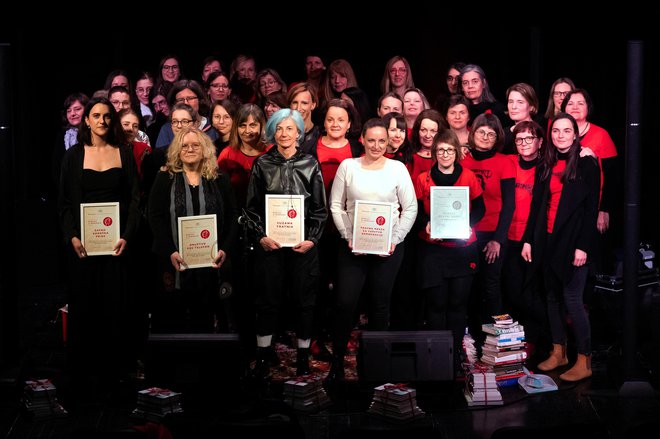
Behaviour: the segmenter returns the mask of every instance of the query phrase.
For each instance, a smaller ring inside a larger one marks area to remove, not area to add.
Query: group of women
[[[570,382],[590,376],[590,330],[582,299],[589,267],[598,243],[597,235],[609,226],[600,179],[617,151],[600,129],[586,120],[590,103],[585,90],[568,91],[559,111],[548,116],[547,134],[533,119],[539,104],[530,86],[518,83],[507,91],[508,115],[514,123],[504,129],[490,100],[484,72],[474,65],[461,66],[459,80],[465,95],[450,95],[443,113],[430,109],[422,93],[400,77],[411,71],[404,58],[388,64],[392,79],[382,83],[392,88],[377,107],[381,118],[362,120],[353,102],[328,96],[322,107],[322,128],[313,123],[312,112],[320,102],[313,84],[294,84],[287,93],[289,107],[275,111],[266,119],[261,109],[249,103],[240,106],[223,99],[210,105],[210,123],[197,113],[202,94],[191,82],[173,84],[169,121],[158,138],[167,144],[146,156],[130,145],[114,107],[105,97],[94,98],[70,110],[80,119],[76,133],[64,133],[70,145],[62,160],[59,207],[62,229],[71,249],[73,278],[70,308],[72,358],[78,368],[109,368],[108,357],[129,369],[136,337],[123,314],[137,293],[130,281],[144,262],[129,255],[141,223],[147,224],[153,236],[152,251],[162,260],[160,280],[167,299],[157,318],[181,330],[207,333],[216,329],[218,284],[234,277],[254,306],[257,371],[263,377],[278,360],[272,346],[285,310],[291,313],[297,340],[297,374],[309,374],[310,346],[319,331],[316,319],[329,327],[333,343],[331,380],[343,380],[346,348],[363,290],[368,298],[366,308],[369,330],[387,330],[395,320],[407,329],[452,329],[458,366],[461,338],[470,316],[478,324],[508,309],[517,314],[533,342],[549,322],[552,351],[538,367],[545,372],[567,364],[566,310],[570,315],[578,353],[575,365],[560,376]],[[430,234],[430,193],[433,186],[468,186],[470,236],[466,239],[433,239]],[[121,236],[111,256],[88,256],[81,242],[80,203],[119,201]],[[356,202],[361,200],[391,204],[391,247],[386,255],[363,254],[352,249]],[[178,247],[177,218],[215,213],[219,237],[209,268],[189,268]],[[305,229],[300,243],[285,247],[267,234],[265,198],[270,194],[303,196],[302,211]],[[249,232],[240,237],[237,218],[243,207],[242,224],[249,224]],[[245,247],[254,247],[249,268],[240,254]],[[515,154],[501,154],[506,142],[515,146]],[[326,286],[332,300],[319,300],[319,294]],[[272,86],[264,74],[264,94]],[[397,109],[399,99],[403,114],[382,109]],[[406,309],[390,308],[398,300]],[[336,70],[332,82],[342,82]],[[212,126],[214,137],[203,131]]]

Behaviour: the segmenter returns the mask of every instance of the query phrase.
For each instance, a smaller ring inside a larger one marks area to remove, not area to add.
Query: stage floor
[[[416,437],[459,438],[573,437],[578,435],[597,438],[632,437],[643,426],[659,429],[660,400],[657,389],[657,377],[647,376],[646,394],[633,389],[633,397],[623,395],[620,356],[616,346],[600,346],[593,354],[593,377],[577,384],[561,383],[558,376],[564,369],[547,374],[559,383],[559,391],[529,395],[517,386],[502,388],[503,406],[483,407],[468,407],[462,393],[463,383],[459,381],[408,383],[417,390],[417,404],[426,414],[406,423],[391,421],[366,413],[373,396],[374,383],[361,383],[354,374],[354,356],[349,359],[349,381],[326,390],[333,404],[318,413],[306,414],[295,412],[283,402],[282,380],[294,372],[290,363],[294,350],[282,344],[278,349],[284,364],[275,370],[271,380],[264,382],[248,378],[209,382],[183,394],[183,412],[171,416],[162,423],[175,438],[238,437],[239,433],[264,433],[272,436],[281,431],[293,438],[388,438],[412,432]],[[15,368],[3,371],[0,387],[0,437],[4,439],[124,437],[147,437],[135,430],[134,426],[144,426],[146,421],[131,415],[137,404],[137,391],[154,384],[148,378],[127,380],[117,385],[105,386],[101,382],[87,393],[75,395],[65,368],[66,354],[61,338],[61,323],[56,315],[64,294],[60,286],[32,288],[21,299],[21,358],[17,359]],[[58,419],[33,419],[19,408],[24,379],[50,378],[57,387],[57,397],[69,415]],[[327,371],[327,363],[313,362],[313,371],[323,376]],[[635,383],[628,381],[623,388],[633,387]]]

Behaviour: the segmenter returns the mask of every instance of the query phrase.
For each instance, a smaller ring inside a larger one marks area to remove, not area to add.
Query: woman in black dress
[[[85,107],[82,122],[79,127],[78,142],[66,152],[62,162],[58,208],[61,225],[66,242],[70,244],[72,288],[69,300],[69,341],[71,366],[76,378],[95,377],[103,381],[129,371],[135,364],[136,337],[132,323],[131,302],[134,296],[130,289],[127,244],[133,241],[139,221],[138,201],[139,197],[137,170],[132,150],[128,148],[125,137],[114,107],[106,98],[94,98]],[[80,203],[119,202],[120,239],[115,244],[112,255],[89,256],[81,240]]]

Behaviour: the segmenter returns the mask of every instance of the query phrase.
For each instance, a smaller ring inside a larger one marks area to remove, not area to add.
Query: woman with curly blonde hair
[[[177,133],[168,149],[166,164],[157,175],[150,194],[148,216],[154,237],[153,250],[163,261],[164,301],[154,314],[154,325],[163,324],[176,332],[214,332],[214,301],[218,299],[219,270],[227,258],[226,249],[231,248],[237,232],[237,209],[234,195],[227,176],[219,173],[215,155],[215,146],[207,135],[193,127],[184,127]],[[212,260],[212,267],[189,269],[179,250],[178,218],[191,216],[215,214],[218,234],[217,251]]]

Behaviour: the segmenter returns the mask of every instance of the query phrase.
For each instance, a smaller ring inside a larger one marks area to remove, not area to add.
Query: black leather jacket
[[[257,223],[255,237],[257,241],[265,236],[265,194],[281,194],[304,195],[305,239],[312,241],[316,245],[321,237],[328,214],[325,191],[320,166],[318,162],[314,157],[299,150],[291,158],[286,159],[279,152],[275,144],[269,151],[255,160],[251,173],[247,196],[247,208],[251,215]]]

